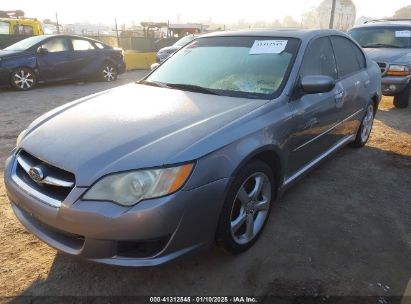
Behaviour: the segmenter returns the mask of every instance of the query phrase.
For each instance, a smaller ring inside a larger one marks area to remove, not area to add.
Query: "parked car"
[[[215,240],[229,252],[240,253],[251,247],[258,239],[268,218],[273,201],[296,181],[333,153],[348,144],[354,147],[363,147],[368,140],[381,95],[381,77],[378,65],[367,57],[358,45],[342,32],[327,30],[265,30],[215,33],[199,38],[180,50],[141,81],[93,95],[57,108],[37,119],[18,137],[16,147],[6,162],[5,185],[14,213],[23,225],[40,239],[61,251],[97,262],[127,266],[144,266],[161,264],[185,254],[209,247]]]
[[[49,36],[41,35],[31,37],[18,42],[0,51],[0,86],[4,86],[11,85],[17,90],[23,91],[33,89],[39,83],[67,80],[77,80],[97,77],[104,81],[116,81],[117,75],[125,71],[125,65],[121,49],[115,49],[96,40],[78,36],[62,35],[53,35]]]
[[[407,20],[375,20],[354,28],[348,32],[363,48],[370,58],[376,61],[380,67],[382,76],[382,91],[385,96],[394,96],[394,105],[399,108],[407,108],[411,100],[411,73],[411,19]]]
[[[191,34],[188,35],[180,39],[171,46],[165,47],[161,49],[157,52],[156,58],[156,62],[159,63],[163,62],[165,60],[175,52],[196,38],[198,36]]]

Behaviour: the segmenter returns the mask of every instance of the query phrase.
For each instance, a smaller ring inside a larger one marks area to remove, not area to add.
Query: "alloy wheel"
[[[258,234],[262,228],[269,211],[271,202],[271,185],[270,180],[267,175],[261,172],[253,174],[247,178],[238,191],[231,211],[230,221],[232,237],[237,244],[246,244],[253,240]]]
[[[365,116],[363,120],[361,134],[361,140],[365,143],[368,139],[370,135],[373,123],[374,115],[374,109],[372,104],[371,104],[367,107],[367,111]]]
[[[107,82],[111,82],[111,81],[115,80],[116,72],[114,67],[111,66],[107,66],[103,68],[103,77]]]
[[[15,72],[14,71],[13,77],[13,81],[16,87],[21,89],[22,90],[27,90],[31,88],[34,84],[34,77],[32,73],[28,71],[22,69]]]

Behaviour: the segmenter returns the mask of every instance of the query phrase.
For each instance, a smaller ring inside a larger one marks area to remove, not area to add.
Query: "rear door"
[[[339,82],[341,85],[341,98],[338,99],[336,105],[339,113],[341,113],[342,121],[333,131],[334,135],[340,138],[356,132],[361,121],[368,98],[367,87],[370,83],[370,79],[366,70],[366,63],[364,55],[357,45],[347,38],[342,36],[331,36],[331,40],[336,58]]]
[[[341,96],[341,86],[338,82],[332,91],[324,93],[309,94],[301,92],[300,88],[296,88],[297,96],[289,103],[290,111],[293,114],[293,124],[295,127],[290,137],[289,154],[289,170],[287,173],[289,179],[307,166],[322,154],[330,149],[337,143],[338,139],[329,132],[340,122],[340,115],[337,110],[336,100]],[[338,79],[335,56],[333,50],[329,37],[321,37],[311,42],[306,51],[300,71],[299,79],[301,80],[304,76],[319,75],[324,75],[329,76],[337,81]]]
[[[73,67],[71,63],[71,51],[68,39],[64,37],[55,37],[48,40],[39,47],[49,50],[46,54],[37,54],[37,62],[40,76],[40,80],[46,81],[50,81],[68,79],[73,72]]]
[[[95,46],[89,40],[78,38],[72,38],[71,40],[73,52],[72,55],[72,63],[75,68],[75,73],[72,77],[79,78],[88,77],[97,71],[95,65],[95,60],[97,53]]]

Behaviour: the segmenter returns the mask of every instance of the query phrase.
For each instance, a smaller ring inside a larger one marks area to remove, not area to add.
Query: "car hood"
[[[114,172],[172,164],[177,162],[194,160],[227,144],[224,138],[218,138],[214,144],[204,144],[202,140],[239,118],[268,102],[264,100],[247,99],[203,94],[164,88],[152,87],[134,83],[96,94],[65,105],[42,116],[32,123],[18,147],[49,163],[75,174],[77,186],[88,186],[102,176]],[[185,154],[181,160],[182,150]]]
[[[18,56],[23,54],[27,54],[29,52],[25,51],[12,51],[4,50],[0,50],[0,58],[8,58]]]
[[[404,63],[406,64],[411,62],[411,49],[381,48],[365,48],[364,50],[371,59],[377,62],[394,63]]]

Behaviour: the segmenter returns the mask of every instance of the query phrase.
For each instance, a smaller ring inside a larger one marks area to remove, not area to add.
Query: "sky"
[[[226,24],[234,23],[242,19],[249,22],[282,20],[284,16],[289,15],[300,22],[303,13],[321,2],[321,0],[288,0],[284,1],[272,0],[209,0],[205,1],[193,0],[148,0],[144,1],[132,0],[99,0],[43,0],[39,1],[27,0],[3,1],[0,10],[15,10],[19,9],[25,11],[26,16],[30,17],[55,19],[55,12],[57,12],[61,23],[71,23],[89,20],[94,22],[113,23],[115,16],[120,23],[147,21],[166,21],[175,22],[178,18],[182,22],[192,22],[209,21]],[[396,10],[404,6],[411,4],[411,0],[393,0],[387,1],[365,0],[352,0],[357,8],[357,17],[368,16],[375,18],[380,18],[393,15]]]

